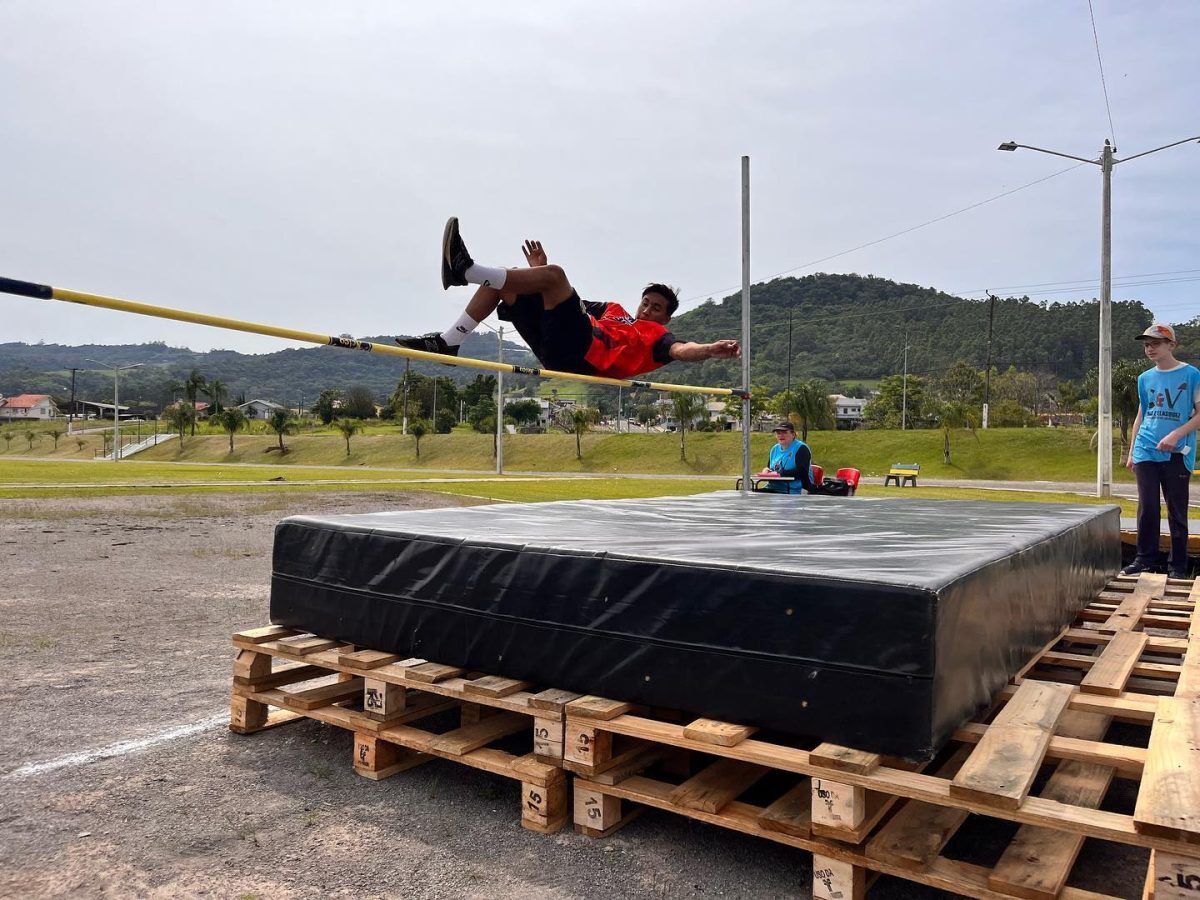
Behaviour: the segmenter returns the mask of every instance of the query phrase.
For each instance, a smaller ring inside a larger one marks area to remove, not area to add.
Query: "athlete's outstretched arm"
[[[689,342],[678,342],[671,344],[669,352],[672,359],[682,361],[700,361],[708,359],[737,358],[741,355],[740,345],[738,341],[726,339],[704,344]]]

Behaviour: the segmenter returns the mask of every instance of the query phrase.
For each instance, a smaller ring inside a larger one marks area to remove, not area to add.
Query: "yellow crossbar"
[[[63,301],[118,311],[174,320],[316,344],[359,350],[454,366],[624,387],[634,387],[663,391],[744,397],[744,392],[739,389],[711,387],[611,378],[506,364],[497,362],[432,353],[336,336],[194,312],[4,278],[0,278],[0,292],[38,299]]]

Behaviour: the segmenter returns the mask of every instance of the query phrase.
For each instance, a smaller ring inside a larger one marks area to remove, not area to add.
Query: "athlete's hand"
[[[547,255],[540,241],[532,240],[526,240],[522,248],[529,267],[539,267],[547,265],[548,261]]]
[[[1126,468],[1133,472],[1134,466],[1134,462],[1132,458],[1132,452],[1130,452],[1126,460]]]
[[[739,342],[735,340],[723,339],[712,343],[709,345],[709,358],[735,358],[741,355]]]

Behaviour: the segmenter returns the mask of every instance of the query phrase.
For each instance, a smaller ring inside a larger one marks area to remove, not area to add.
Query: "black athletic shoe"
[[[444,290],[452,286],[463,286],[467,284],[465,273],[474,263],[460,235],[457,217],[450,217],[446,224],[443,237],[441,275]]]
[[[434,332],[418,336],[401,336],[394,338],[397,344],[407,348],[432,353],[455,356],[459,354],[459,347],[450,347],[439,333]]]
[[[1168,574],[1171,579],[1186,579],[1190,578],[1189,573],[1185,570],[1171,570]]]
[[[1147,571],[1149,571],[1139,563],[1135,561],[1121,570],[1121,575],[1137,575]]]

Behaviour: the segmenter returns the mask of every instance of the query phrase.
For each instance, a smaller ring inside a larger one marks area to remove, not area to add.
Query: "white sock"
[[[467,336],[473,332],[479,323],[464,312],[451,328],[443,333],[442,337],[448,346],[453,347],[461,346]]]
[[[490,267],[474,264],[465,271],[464,276],[469,283],[490,287],[499,290],[503,288],[506,280],[506,269],[502,267]]]

